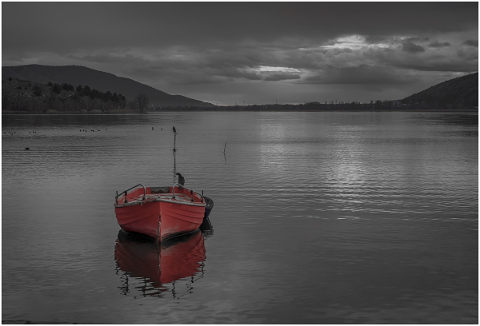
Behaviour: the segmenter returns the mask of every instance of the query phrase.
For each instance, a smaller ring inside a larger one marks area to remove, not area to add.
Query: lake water
[[[65,323],[210,323],[278,323],[478,323],[478,115],[446,113],[232,112],[168,112],[142,115],[3,115],[2,163],[2,322]],[[124,236],[116,222],[113,205],[115,193],[140,183],[150,186],[171,186],[174,166],[172,125],[177,128],[175,168],[186,177],[186,185],[214,199],[215,206],[210,216],[214,232],[196,234],[166,248]]]

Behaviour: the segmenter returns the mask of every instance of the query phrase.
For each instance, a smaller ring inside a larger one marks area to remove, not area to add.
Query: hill
[[[457,109],[455,110],[468,109],[478,107],[478,73],[474,73],[449,80],[433,86],[420,92],[407,97],[399,101],[401,103],[408,106],[423,106],[431,108],[443,109]]]
[[[2,67],[2,78],[9,78],[32,82],[40,84],[56,83],[61,84],[70,84],[75,87],[88,85],[91,89],[95,89],[102,92],[120,93],[124,95],[128,101],[134,100],[139,94],[146,94],[149,100],[149,104],[158,107],[213,107],[214,105],[210,103],[204,102],[179,95],[171,95],[128,78],[118,77],[112,74],[103,72],[85,67],[81,66],[54,66],[32,65],[26,65],[22,66],[6,66]]]

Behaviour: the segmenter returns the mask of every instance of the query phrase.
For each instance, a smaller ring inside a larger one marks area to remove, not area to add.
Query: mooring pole
[[[173,182],[175,183],[176,177],[176,153],[174,150],[173,154],[174,162],[173,177],[174,178]]]
[[[174,140],[174,146],[173,151],[176,151],[176,138],[177,132],[175,127],[173,125]]]
[[[174,161],[173,178],[173,183],[175,183],[176,177],[176,138],[177,132],[175,127],[173,125],[174,140],[174,144],[173,153]]]

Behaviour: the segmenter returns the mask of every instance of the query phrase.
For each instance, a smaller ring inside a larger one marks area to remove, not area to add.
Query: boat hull
[[[145,188],[145,191],[134,191],[125,198],[125,196],[118,198],[115,207],[116,217],[119,225],[124,231],[144,234],[155,239],[163,240],[193,231],[199,228],[202,223],[205,216],[206,208],[206,203],[201,197],[188,192],[183,188],[176,188],[172,194],[168,193],[157,194],[152,192],[152,188]]]
[[[144,234],[154,238],[158,237],[160,225],[160,203],[152,202],[139,205],[120,207],[116,207],[115,210],[117,221],[119,225],[124,231]]]
[[[161,223],[160,227],[161,235],[161,240],[198,229],[202,223],[205,213],[205,206],[194,206],[177,203],[167,202],[161,202],[160,209],[160,217]]]

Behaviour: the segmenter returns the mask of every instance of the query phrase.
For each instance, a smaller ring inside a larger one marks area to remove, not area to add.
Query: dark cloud
[[[437,48],[447,47],[452,45],[451,44],[447,42],[441,42],[435,41],[427,45],[430,47]]]
[[[468,73],[473,72],[471,64],[459,61],[461,62],[437,62],[418,64],[413,63],[409,63],[401,64],[397,65],[397,68],[401,68],[405,69],[412,70],[419,72],[423,72],[427,71],[432,72],[459,72]]]
[[[299,74],[284,74],[277,73],[269,75],[268,76],[263,79],[263,80],[268,81],[273,81],[292,80],[296,80],[301,78]]]
[[[466,72],[470,71],[470,73],[473,69],[472,65],[475,65],[474,71],[478,71],[478,46],[464,45],[459,47],[458,46],[456,53],[456,60],[452,60],[449,62],[455,62],[460,61],[463,67],[465,67],[464,71]]]
[[[447,76],[444,72],[476,71],[478,63],[478,3],[470,2],[211,2],[3,2],[2,7],[2,62],[9,65],[34,63],[55,65],[70,64],[82,65],[136,80],[162,90],[184,95],[197,94],[210,98],[234,96],[254,90],[259,102],[281,92],[294,97],[296,92],[306,98],[309,91],[312,97],[323,95],[315,86],[321,83],[324,90],[326,85],[361,85],[363,90],[374,89],[390,95],[399,91],[398,85],[410,90],[418,80],[410,76],[428,76],[433,83],[435,73]],[[331,88],[328,95],[336,91]]]
[[[130,63],[135,61],[142,60],[141,59],[132,55],[127,54],[115,55],[116,54],[100,53],[102,54],[84,55],[78,55],[72,54],[65,56],[73,60],[91,63],[114,63],[112,62],[119,63],[124,63],[128,62]]]
[[[406,52],[414,54],[414,53],[425,52],[425,48],[424,48],[421,46],[411,42],[406,42],[402,44],[402,50]]]
[[[413,34],[417,31],[457,31],[467,27],[477,27],[477,3],[293,3],[248,3],[144,2],[140,3],[122,2],[103,3],[89,2],[38,2],[30,3],[7,2],[2,4],[3,46],[8,49],[71,51],[82,48],[121,46],[145,46],[153,44],[172,45],[188,44],[202,48],[230,42],[240,42],[248,40],[267,42],[291,37],[314,38],[321,41],[343,34],[357,33],[367,35],[390,35],[394,33]],[[377,33],[381,25],[382,34]]]
[[[477,47],[478,49],[478,40],[468,40],[463,43],[464,44],[470,46]]]
[[[398,73],[397,70],[386,67],[378,67],[365,65],[361,65],[357,67],[333,68],[333,67],[317,72],[312,76],[307,77],[302,83],[327,84],[370,84],[374,85],[391,84],[403,84],[410,83],[415,80],[415,77],[406,76]]]
[[[431,39],[429,37],[413,36],[414,37],[409,37],[404,39],[403,42],[406,43],[422,43],[427,42]]]
[[[389,37],[384,35],[366,35],[366,41],[368,44],[372,44],[385,43],[389,41]]]

